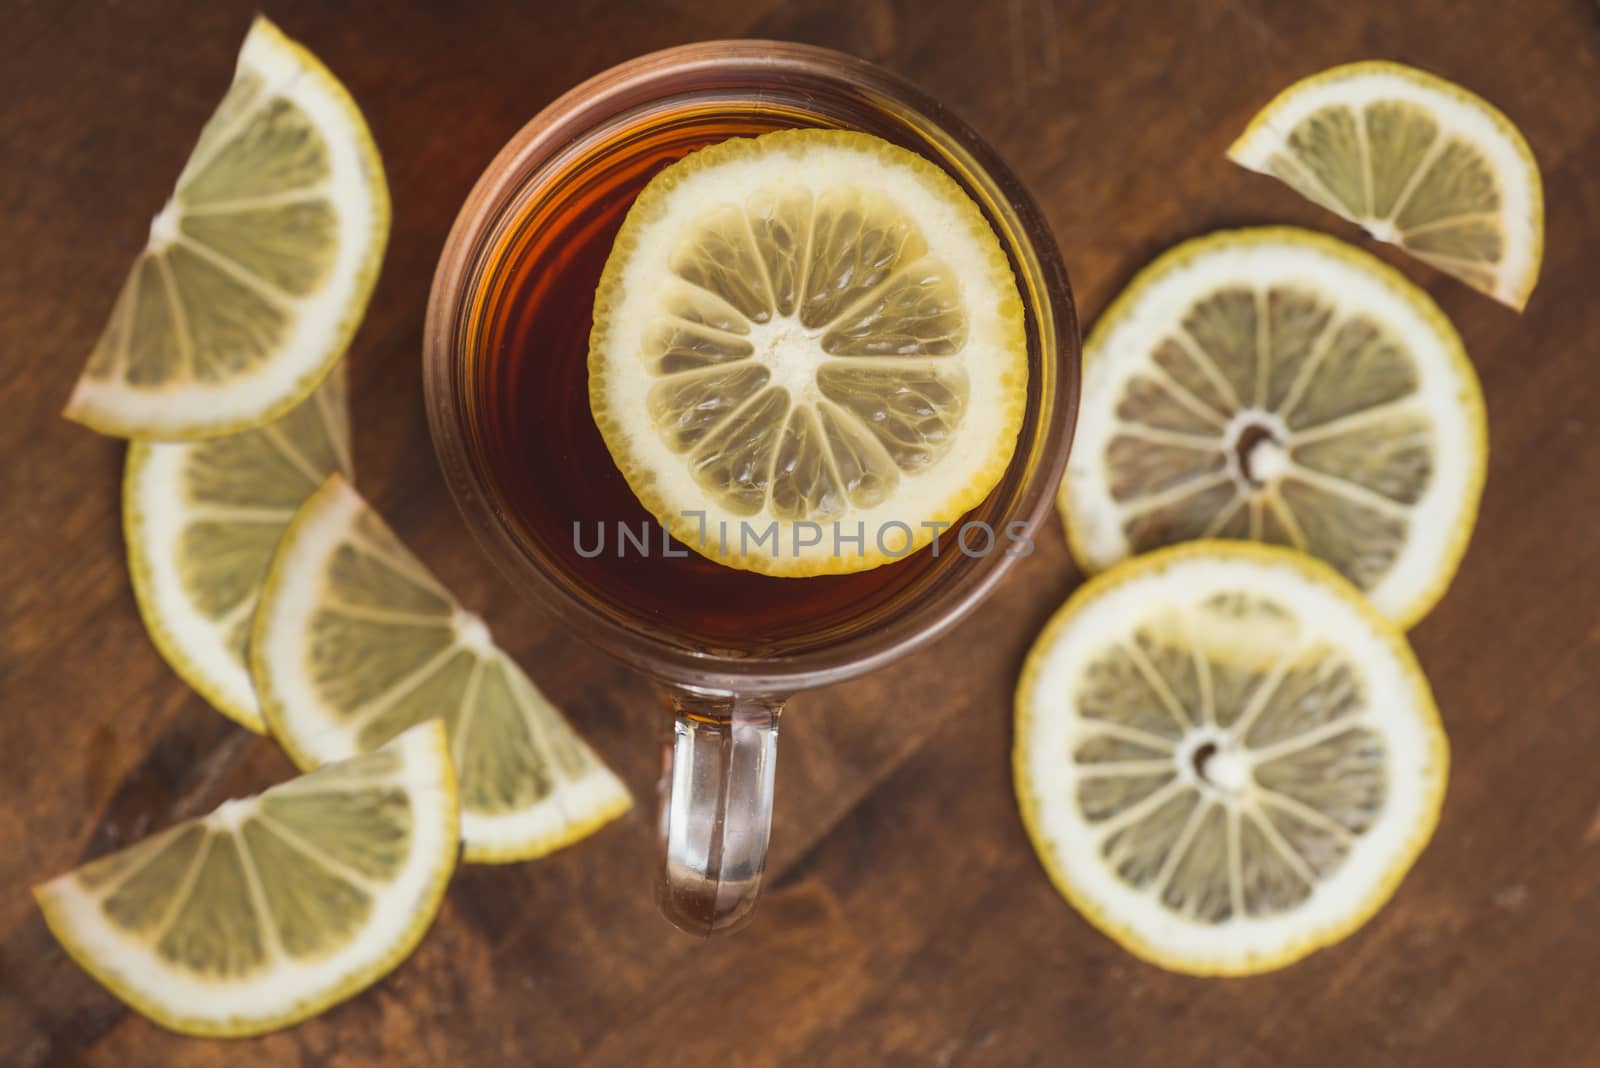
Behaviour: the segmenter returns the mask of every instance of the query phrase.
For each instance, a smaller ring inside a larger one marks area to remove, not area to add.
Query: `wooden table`
[[[1167,4],[1078,0],[698,0],[694,3],[272,4],[269,14],[326,60],[362,103],[386,159],[396,219],[380,286],[352,350],[357,463],[365,493],[537,677],[642,799],[653,787],[655,706],[644,682],[574,641],[503,584],[471,546],[432,461],[418,373],[424,305],[434,264],[457,207],[493,151],[562,89],[631,55],[695,39],[753,35],[817,42],[874,59],[928,87],[991,139],[1036,193],[1059,237],[1087,323],[1141,264],[1171,243],[1221,226],[1289,221],[1363,243],[1428,288],[1462,331],[1486,388],[1494,450],[1472,550],[1447,598],[1411,637],[1435,688],[1454,747],[1454,774],[1438,834],[1390,905],[1351,939],[1279,974],[1238,981],[1192,980],[1141,964],[1094,931],[1052,891],[1023,834],[1010,789],[1011,694],[1020,659],[1042,622],[1079,581],[1055,524],[987,605],[939,645],[888,671],[794,701],[787,722],[768,896],[748,932],[706,945],[675,933],[656,917],[647,887],[654,854],[647,804],[589,841],[540,863],[461,871],[438,921],[412,959],[368,993],[292,1031],[237,1044],[179,1038],[130,1013],[78,970],[50,940],[25,888],[95,855],[292,773],[276,746],[229,725],[169,672],[140,628],[122,558],[118,490],[123,447],[57,417],[153,213],[226,82],[254,3],[96,3],[12,2],[0,62],[0,935],[0,1065],[150,1066],[687,1065],[1568,1066],[1600,1065],[1600,550],[1600,305],[1593,282],[1600,228],[1600,10],[1586,0],[1434,4],[1251,0]],[[1381,246],[1221,154],[1255,109],[1299,75],[1368,56],[1413,62],[1474,87],[1520,124],[1544,170],[1549,219],[1543,281],[1521,317]]]

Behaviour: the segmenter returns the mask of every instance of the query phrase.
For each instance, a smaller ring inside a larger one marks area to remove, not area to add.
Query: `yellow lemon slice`
[[[1288,545],[1322,558],[1367,593],[1382,613],[1409,626],[1425,615],[1443,594],[1470,540],[1488,459],[1485,414],[1478,380],[1453,327],[1425,294],[1375,258],[1330,238],[1284,227],[1220,233],[1179,245],[1146,268],[1100,318],[1086,343],[1082,398],[1074,448],[1058,498],[1074,555],[1085,569],[1098,572],[1133,554],[1181,541],[1219,536]]]
[[[1228,151],[1229,158],[1247,168],[1279,178],[1306,197],[1519,311],[1523,308],[1538,279],[1542,259],[1544,219],[1541,176],[1524,137],[1498,109],[1463,88],[1426,72],[1390,62],[1362,62],[1334,68],[1293,84],[1262,109]]]
[[[266,731],[249,673],[247,647],[261,585],[283,532],[302,502],[336,470],[350,476],[352,467],[344,372],[341,366],[308,399],[276,421],[251,432],[194,442],[135,442],[130,445],[124,483],[123,519],[134,592],[148,632],[175,671],[224,714],[256,733]]]
[[[538,857],[580,839],[629,809],[632,801],[625,787],[576,734],[515,663],[495,645],[484,622],[462,608],[337,473],[302,506],[282,538],[263,589],[251,638],[252,675],[268,728],[303,769],[372,750],[415,723],[437,717],[445,721],[460,782],[465,856],[468,861],[500,862]]]
[[[456,862],[459,836],[456,787],[443,728],[437,722],[417,726],[371,754],[322,769],[250,797],[227,802],[208,816],[190,820],[34,889],[50,929],[75,960],[124,1002],[164,1026],[189,1034],[240,1037],[289,1026],[353,995],[394,969],[419,942],[437,912]]]
[[[1447,779],[1448,748],[1429,689],[1401,633],[1331,569],[1294,551],[1236,542],[1207,542],[1167,549],[1129,562],[1083,586],[1048,624],[1029,654],[1016,697],[1015,786],[1026,826],[1041,860],[1060,891],[1092,924],[1143,959],[1173,970],[1199,974],[1249,974],[1284,966],[1351,933],[1386,901],[1434,831]]]
[[[988,494],[1011,460],[1025,403],[1027,367],[1022,308],[1009,263],[979,209],[949,176],[921,157],[862,133],[793,129],[702,148],[660,173],[639,196],[620,231],[597,293],[589,361],[591,409],[609,450],[638,498],[681,542],[725,565],[781,576],[855,572],[889,563],[923,546]]]
[[[350,96],[317,59],[258,16],[241,50],[233,84],[205,127],[168,202],[151,224],[150,233],[64,413],[103,433],[135,438],[190,439],[238,432],[274,420],[308,396],[345,352],[373,288],[388,235],[390,206],[382,165],[366,124]]]

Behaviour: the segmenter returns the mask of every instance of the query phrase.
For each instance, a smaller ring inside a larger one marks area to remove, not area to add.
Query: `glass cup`
[[[454,223],[434,277],[424,336],[425,391],[431,434],[447,482],[475,537],[513,583],[546,604],[576,634],[652,678],[667,705],[659,822],[662,862],[656,894],[662,913],[679,928],[702,935],[733,929],[748,920],[760,890],[770,830],[779,713],[789,695],[872,671],[937,638],[975,607],[1019,556],[999,549],[972,558],[947,545],[940,566],[924,568],[915,582],[848,620],[771,650],[727,649],[674,631],[659,618],[607,599],[586,586],[518,527],[484,463],[468,383],[469,358],[482,339],[481,294],[493,284],[506,229],[529,217],[528,205],[581,193],[586,166],[599,173],[631,135],[679,109],[770,114],[779,125],[854,128],[905,146],[944,168],[984,211],[1009,256],[1025,306],[1029,374],[1027,407],[1014,458],[997,487],[968,517],[1000,531],[1032,530],[1049,509],[1067,457],[1078,397],[1079,333],[1067,275],[1046,222],[1018,180],[976,133],[923,93],[871,63],[828,50],[790,43],[752,40],[700,43],[642,56],[591,78],[543,110],[506,145],[477,182]]]

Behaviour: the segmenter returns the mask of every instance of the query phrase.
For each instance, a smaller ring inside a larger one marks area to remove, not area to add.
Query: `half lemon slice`
[[[1227,153],[1230,159],[1249,169],[1277,177],[1308,198],[1502,302],[1521,311],[1538,280],[1543,250],[1543,202],[1540,170],[1523,136],[1501,112],[1478,96],[1444,79],[1400,64],[1374,61],[1337,67],[1294,83],[1259,112]]]
[[[447,725],[461,790],[462,836],[468,861],[501,862],[538,857],[580,839],[629,809],[632,801],[625,787],[576,734],[515,663],[495,645],[484,622],[462,608],[341,476],[336,474],[304,503],[282,538],[262,593],[251,638],[252,674],[268,728],[302,769],[372,750],[418,722],[437,717]]]
[[[1058,889],[1092,924],[1142,958],[1183,973],[1239,975],[1279,968],[1354,931],[1387,900],[1434,830],[1446,783],[1449,752],[1429,688],[1400,632],[1371,609],[1360,593],[1322,564],[1289,550],[1231,542],[1207,542],[1170,549],[1131,561],[1083,586],[1046,626],[1027,659],[1016,697],[1015,784],[1023,818],[1038,854]]]
[[[125,850],[94,861],[33,890],[51,930],[76,961],[111,991],[144,1015],[174,1030],[197,1035],[244,1036],[289,1026],[357,993],[393,969],[418,943],[436,914],[457,859],[458,825],[456,786],[443,727],[435,721],[414,728],[373,753],[316,771],[251,797],[227,802],[208,816],[179,824]]]
[[[781,576],[856,572],[892,562],[923,546],[988,494],[1011,460],[1025,404],[1027,369],[1022,307],[1009,263],[979,208],[948,175],[923,158],[863,133],[790,129],[703,148],[661,172],[640,194],[619,233],[597,294],[589,360],[591,409],[609,450],[637,497],[680,541],[721,564]]]
[[[123,522],[133,588],[147,631],[173,669],[221,712],[254,732],[266,731],[249,673],[247,647],[260,590],[281,535],[303,501],[335,471],[352,474],[352,458],[344,373],[342,365],[305,401],[278,420],[254,431],[196,442],[133,442],[129,448],[123,493]]]
[[[1488,456],[1484,407],[1478,380],[1453,327],[1425,294],[1372,256],[1326,237],[1286,227],[1213,234],[1176,247],[1145,268],[1099,319],[1085,346],[1083,389],[1076,439],[1059,498],[1072,553],[1087,571],[1100,571],[1131,555],[1180,541],[1220,537],[1289,545],[1325,560],[1367,593],[1381,612],[1408,626],[1423,617],[1443,594],[1461,559],[1475,523]]]
[[[110,319],[68,403],[65,415],[104,433],[135,438],[189,439],[235,433],[276,419],[309,395],[343,354],[366,308],[387,240],[391,210],[382,165],[367,126],[349,94],[315,57],[258,16],[242,46],[233,83],[201,134],[168,202],[151,224],[149,242],[135,262]]]

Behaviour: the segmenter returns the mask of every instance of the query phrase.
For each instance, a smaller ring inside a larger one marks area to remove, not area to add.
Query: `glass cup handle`
[[[681,930],[704,937],[733,930],[747,922],[755,907],[765,867],[771,823],[778,723],[782,700],[677,693],[670,696],[671,724],[663,746],[660,821],[663,866],[656,890],[662,915]]]

